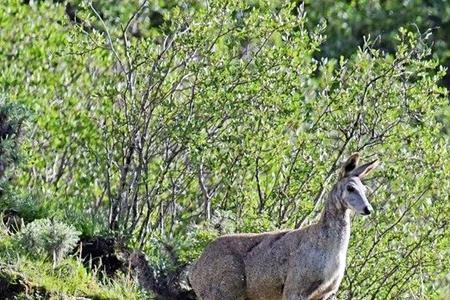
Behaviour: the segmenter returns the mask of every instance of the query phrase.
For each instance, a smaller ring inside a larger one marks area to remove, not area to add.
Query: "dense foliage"
[[[449,112],[447,92],[441,85],[447,73],[439,64],[448,62],[446,44],[441,43],[434,53],[433,42],[442,38],[427,31],[428,22],[420,23],[422,34],[409,24],[430,15],[406,3],[405,19],[395,18],[381,27],[370,16],[385,19],[390,11],[376,1],[342,2],[320,6],[321,1],[304,4],[228,3],[219,1],[178,5],[169,1],[160,7],[156,3],[119,1],[109,7],[104,1],[57,3],[43,1],[29,5],[13,0],[0,9],[0,92],[9,105],[19,105],[27,111],[28,118],[21,140],[21,158],[8,177],[8,192],[2,196],[0,208],[13,209],[27,220],[47,217],[73,225],[85,235],[102,234],[114,235],[132,247],[144,250],[152,263],[167,272],[196,258],[208,241],[220,234],[232,232],[252,232],[301,226],[313,222],[319,213],[324,195],[336,179],[336,172],[342,160],[351,153],[358,151],[366,158],[379,157],[383,165],[367,183],[373,190],[369,197],[377,211],[371,219],[354,218],[347,272],[338,297],[348,299],[436,299],[443,297],[450,260],[449,212],[450,164],[444,114]],[[359,31],[366,33],[389,30],[381,39],[363,37],[354,31],[355,27],[376,29]],[[446,23],[448,12],[426,2],[414,1],[415,5],[429,7]],[[404,7],[389,0],[391,11],[398,12]],[[319,20],[322,15],[328,20],[328,26]],[[9,254],[12,246],[0,246]],[[15,257],[8,255],[6,260],[13,264]]]
[[[17,236],[17,242],[27,251],[31,254],[37,256],[42,256],[47,259],[52,259],[54,264],[56,264],[62,260],[75,246],[78,241],[79,237],[78,238],[79,233],[72,227],[63,223],[46,219],[38,219],[26,225]]]

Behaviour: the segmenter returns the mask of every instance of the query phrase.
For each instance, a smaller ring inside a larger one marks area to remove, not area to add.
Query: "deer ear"
[[[341,177],[345,177],[351,173],[356,167],[359,161],[360,155],[359,157],[359,153],[355,153],[351,155],[343,165],[340,173]]]
[[[373,161],[362,165],[357,168],[351,172],[351,176],[356,176],[362,179],[367,176],[367,174],[371,172],[374,168],[376,168],[379,163],[378,159],[377,159]]]

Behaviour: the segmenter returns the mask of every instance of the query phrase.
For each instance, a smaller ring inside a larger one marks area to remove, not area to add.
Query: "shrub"
[[[17,160],[18,156],[17,147],[17,140],[23,120],[25,113],[24,115],[23,107],[9,100],[4,96],[0,94],[0,178],[3,177],[6,167]]]
[[[78,241],[80,233],[71,226],[66,224],[48,219],[38,219],[26,225],[26,226],[18,235],[18,241],[21,246],[33,256],[39,256],[47,259],[51,258],[55,264],[62,260],[74,247]]]

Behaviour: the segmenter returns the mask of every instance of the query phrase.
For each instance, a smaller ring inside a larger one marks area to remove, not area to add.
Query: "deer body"
[[[350,234],[350,208],[338,198],[345,193],[341,188],[347,185],[335,185],[326,202],[324,211],[319,222],[305,228],[293,230],[255,234],[245,234],[227,235],[219,238],[209,244],[197,262],[192,268],[189,277],[193,288],[199,298],[206,300],[281,300],[326,299],[337,292],[345,271],[346,257]],[[365,198],[366,202],[363,209],[370,210],[370,205]]]

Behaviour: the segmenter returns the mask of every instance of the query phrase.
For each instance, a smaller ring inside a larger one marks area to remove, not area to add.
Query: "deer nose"
[[[369,207],[366,206],[363,211],[363,215],[369,215],[371,214],[373,209]]]

